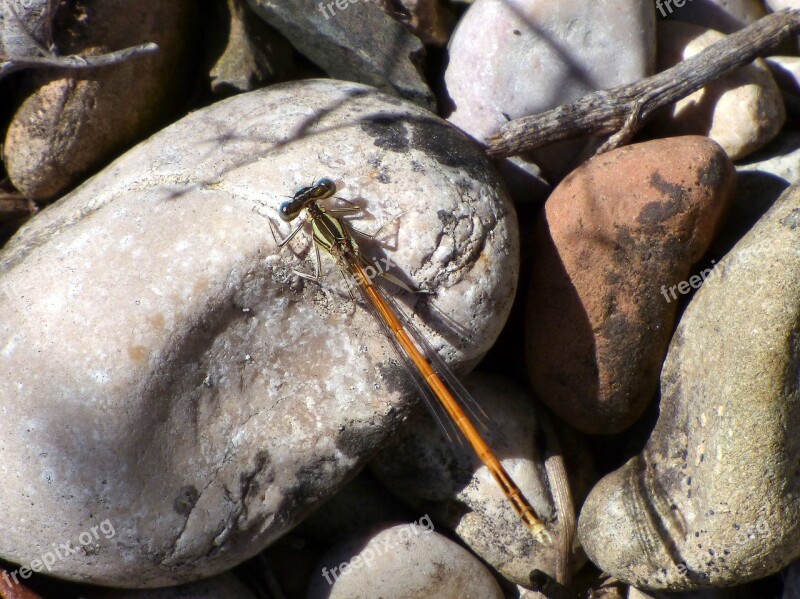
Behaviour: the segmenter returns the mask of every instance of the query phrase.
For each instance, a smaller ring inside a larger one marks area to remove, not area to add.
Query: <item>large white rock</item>
[[[518,242],[514,213],[483,153],[459,131],[426,111],[362,85],[324,80],[298,82],[238,96],[192,114],[141,144],[30,222],[0,254],[0,447],[0,557],[27,565],[61,543],[73,543],[107,520],[115,534],[94,536],[82,550],[54,560],[52,575],[128,587],[175,584],[213,575],[259,552],[336,491],[392,433],[415,391],[370,313],[353,303],[330,259],[324,261],[321,285],[292,275],[292,268],[313,271],[313,252],[305,235],[299,235],[280,256],[267,224],[286,195],[324,175],[340,181],[341,193],[365,209],[356,226],[370,232],[387,223],[378,240],[364,240],[364,250],[377,259],[391,258],[393,274],[432,293],[398,298],[404,307],[415,303],[421,317],[413,319],[447,362],[469,364],[478,360],[496,338],[509,310],[516,286]],[[278,235],[287,235],[290,226],[280,222]]]

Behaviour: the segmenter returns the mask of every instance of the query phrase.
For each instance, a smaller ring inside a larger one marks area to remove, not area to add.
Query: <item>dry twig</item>
[[[38,68],[49,67],[77,69],[93,68],[121,63],[131,58],[151,53],[158,50],[158,45],[150,41],[139,45],[101,55],[91,56],[80,56],[76,55],[60,56],[51,55],[43,56],[0,56],[0,79],[15,71],[25,68]]]
[[[545,436],[546,447],[545,460],[545,468],[553,502],[556,512],[559,529],[558,537],[559,543],[555,574],[557,582],[565,586],[570,585],[571,573],[570,568],[571,564],[576,528],[575,508],[572,496],[562,451],[558,437],[549,415],[544,408],[537,411],[540,424]]]
[[[690,94],[712,81],[752,61],[800,32],[800,9],[786,9],[765,17],[745,28],[710,46],[698,54],[656,75],[633,83],[591,93],[572,103],[535,115],[513,120],[504,125],[499,133],[488,140],[487,152],[490,156],[501,157],[520,154],[560,140],[587,135],[613,134],[598,150],[598,154],[626,143],[657,110]]]

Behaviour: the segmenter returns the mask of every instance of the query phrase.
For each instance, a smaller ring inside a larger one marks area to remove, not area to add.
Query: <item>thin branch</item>
[[[764,17],[743,29],[710,46],[698,54],[656,75],[633,83],[591,93],[574,102],[536,115],[516,119],[504,124],[499,133],[488,140],[487,153],[491,156],[501,157],[520,154],[560,140],[587,135],[613,134],[597,152],[607,151],[628,141],[645,122],[658,110],[692,93],[712,81],[764,55],[786,40],[800,33],[800,9],[787,9]]]
[[[89,56],[70,55],[66,56],[4,56],[0,66],[0,79],[15,71],[25,68],[40,68],[49,67],[73,69],[82,69],[99,67],[118,64],[132,58],[152,53],[159,49],[158,44],[148,42],[139,45],[101,55]]]
[[[575,507],[571,492],[561,445],[549,414],[545,409],[538,409],[537,414],[541,428],[544,433],[546,450],[545,455],[545,469],[556,513],[559,530],[558,538],[559,542],[555,576],[558,583],[565,586],[569,586],[571,577],[571,566],[573,547],[576,531]]]

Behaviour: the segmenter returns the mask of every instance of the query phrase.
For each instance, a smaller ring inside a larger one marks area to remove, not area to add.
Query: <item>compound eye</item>
[[[294,210],[292,206],[292,202],[283,202],[278,209],[279,217],[285,222],[289,222],[297,217],[298,211]]]
[[[318,181],[317,186],[324,191],[320,195],[324,197],[329,197],[336,192],[336,186],[335,182],[327,178],[323,178]]]

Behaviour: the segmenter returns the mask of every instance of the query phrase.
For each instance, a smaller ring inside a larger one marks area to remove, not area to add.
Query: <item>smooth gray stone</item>
[[[257,14],[286,37],[296,49],[324,70],[333,78],[355,81],[374,86],[388,93],[394,93],[421,106],[435,110],[435,98],[422,77],[420,68],[425,51],[419,39],[405,29],[402,25],[376,5],[367,0],[341,0],[329,3],[316,0],[247,0]]]
[[[652,74],[655,64],[655,19],[653,7],[637,0],[616,0],[604,3],[539,0],[477,0],[462,17],[449,42],[449,61],[445,75],[446,90],[453,107],[449,120],[483,143],[509,120],[539,113],[573,101],[590,92],[636,81]],[[554,184],[576,163],[588,139],[559,142],[532,152],[530,157],[544,172],[548,180]]]
[[[489,570],[474,556],[461,546],[435,531],[435,524],[426,514],[413,522],[390,527],[376,534],[365,535],[351,539],[332,548],[313,571],[307,599],[350,599],[360,597],[379,597],[383,599],[407,599],[427,597],[456,597],[464,599],[503,599],[503,592]]]

